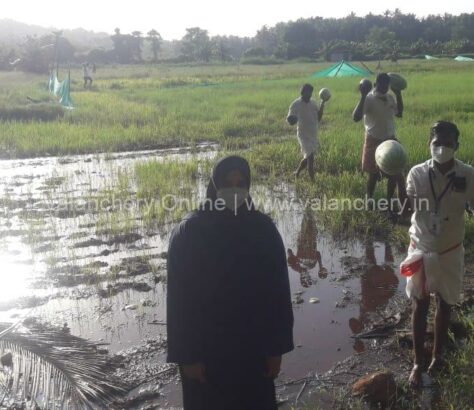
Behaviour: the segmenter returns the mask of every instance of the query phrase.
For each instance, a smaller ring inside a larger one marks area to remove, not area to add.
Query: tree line
[[[232,36],[210,36],[207,30],[198,27],[188,28],[182,39],[174,44],[174,60],[186,62],[233,61],[245,59],[253,60],[260,59],[272,59],[289,60],[298,58],[315,59],[330,61],[333,55],[342,56],[356,60],[390,59],[418,57],[428,54],[439,56],[449,56],[461,53],[474,53],[474,13],[455,16],[449,14],[435,15],[419,18],[412,14],[403,14],[399,9],[379,15],[369,14],[361,18],[352,13],[343,18],[333,18],[311,17],[283,23],[279,23],[272,27],[264,26],[252,38]],[[130,51],[128,62],[138,62]],[[162,40],[158,44],[159,50]]]
[[[96,63],[110,63],[131,64],[151,62],[183,62],[238,61],[259,62],[298,59],[321,60],[329,61],[342,58],[357,60],[392,59],[418,57],[428,54],[438,56],[469,55],[474,53],[474,13],[464,13],[458,16],[449,14],[435,15],[419,18],[412,14],[404,14],[398,9],[378,15],[371,14],[361,17],[352,13],[342,18],[331,18],[313,17],[278,23],[273,26],[263,26],[254,37],[222,36],[210,36],[207,30],[199,27],[187,28],[184,36],[178,41],[165,41],[157,30],[153,29],[144,34],[138,30],[126,35],[117,27],[111,37],[111,49],[93,49],[79,55],[73,46],[64,38],[53,38],[55,36],[29,37],[16,50],[0,47],[0,69],[10,69],[16,66],[28,71],[44,72],[50,69],[52,60],[59,57],[63,63],[77,62],[86,60]]]

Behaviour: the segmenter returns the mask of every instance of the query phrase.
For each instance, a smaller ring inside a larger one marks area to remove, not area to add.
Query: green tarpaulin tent
[[[55,81],[57,81],[57,77],[51,72],[49,79],[48,85],[48,89],[51,94],[54,94],[55,85]]]
[[[334,77],[363,76],[361,77],[371,76],[372,74],[371,72],[365,69],[357,67],[343,60],[328,69],[317,72],[312,75],[313,78]]]
[[[465,62],[470,61],[474,61],[474,59],[472,58],[462,56],[458,56],[454,59],[457,61]]]
[[[70,96],[70,73],[69,71],[67,79],[64,80],[61,84],[58,97],[59,97],[59,103],[66,108],[70,109],[74,108],[73,105],[72,100]]]

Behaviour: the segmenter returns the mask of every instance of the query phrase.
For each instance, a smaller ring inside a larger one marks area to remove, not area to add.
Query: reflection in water
[[[349,327],[354,334],[360,333],[370,322],[369,315],[377,310],[386,306],[391,298],[395,295],[399,281],[391,265],[394,261],[391,246],[385,242],[385,251],[383,264],[378,265],[375,254],[375,250],[373,242],[367,242],[365,250],[367,265],[367,270],[360,276],[361,288],[361,296],[359,318],[351,318],[349,321]],[[364,343],[360,340],[356,340],[354,344],[354,350],[359,352],[364,350]]]
[[[317,249],[317,230],[314,215],[310,208],[306,208],[302,219],[301,226],[297,241],[297,250],[295,255],[292,249],[288,248],[288,264],[292,269],[300,274],[301,285],[306,288],[312,285],[313,282],[309,272],[312,269],[318,264],[320,268],[318,275],[321,278],[327,278],[327,271],[322,265],[321,253]]]

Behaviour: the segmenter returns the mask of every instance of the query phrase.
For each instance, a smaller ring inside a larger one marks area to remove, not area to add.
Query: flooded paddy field
[[[166,254],[169,236],[178,213],[169,218],[147,211],[139,201],[141,193],[139,168],[151,162],[194,163],[199,172],[184,186],[176,186],[176,192],[185,197],[203,198],[207,176],[207,164],[217,155],[216,146],[204,143],[193,148],[111,154],[39,158],[28,160],[0,161],[0,249],[2,284],[0,291],[0,322],[10,322],[30,316],[64,328],[72,334],[100,343],[118,365],[117,376],[127,383],[131,391],[124,405],[130,409],[180,406],[179,382],[175,367],[166,363]],[[401,256],[386,242],[353,240],[342,244],[318,229],[318,219],[313,212],[294,207],[286,210],[263,209],[271,214],[283,238],[287,252],[295,319],[294,337],[296,349],[284,357],[282,372],[277,382],[280,400],[292,402],[300,389],[287,382],[326,372],[338,362],[377,343],[374,339],[355,339],[351,336],[362,332],[381,320],[394,317],[406,303],[397,267]],[[289,185],[265,186],[257,183],[252,189],[253,199],[274,197],[284,199],[293,198],[298,195]],[[126,209],[122,206],[125,200],[130,200]]]

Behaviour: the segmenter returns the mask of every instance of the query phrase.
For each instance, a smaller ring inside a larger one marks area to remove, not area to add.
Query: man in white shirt
[[[297,135],[301,148],[304,157],[300,163],[295,175],[298,177],[303,169],[307,168],[311,181],[314,182],[314,156],[319,147],[318,132],[319,123],[322,119],[324,107],[324,100],[319,105],[311,99],[314,87],[309,84],[304,84],[301,89],[301,97],[292,102],[289,108],[289,112],[287,118],[287,122],[291,125],[297,124]]]
[[[383,142],[389,139],[396,139],[394,119],[395,116],[401,118],[403,113],[403,102],[401,91],[393,90],[396,99],[388,92],[390,85],[390,77],[385,73],[381,73],[377,75],[374,89],[372,91],[368,88],[363,86],[360,87],[361,98],[353,113],[353,121],[358,122],[364,119],[365,133],[365,138],[362,156],[362,167],[363,171],[368,173],[367,192],[368,198],[373,198],[376,185],[381,175],[375,161],[375,152],[377,147]],[[406,198],[405,183],[403,174],[393,176],[388,176],[387,189],[387,199],[390,201],[394,194],[396,185],[398,187],[399,199],[403,202]]]
[[[431,363],[427,371],[432,374],[442,366],[442,352],[447,336],[451,306],[460,301],[464,272],[464,252],[463,243],[465,232],[464,217],[467,205],[474,206],[474,168],[454,158],[454,154],[458,147],[459,131],[454,123],[439,121],[432,126],[430,134],[430,147],[432,159],[413,167],[407,176],[407,193],[414,212],[411,219],[409,256],[416,252],[421,254],[422,268],[407,279],[406,293],[413,301],[413,318],[414,364],[409,381],[412,386],[418,386],[421,382],[425,338],[430,297],[430,293],[434,293],[436,298],[436,313],[434,330],[435,336]]]
[[[87,88],[88,84],[90,89],[91,88],[93,80],[92,75],[92,68],[88,62],[87,62],[83,64],[83,68],[84,84],[84,88]]]

